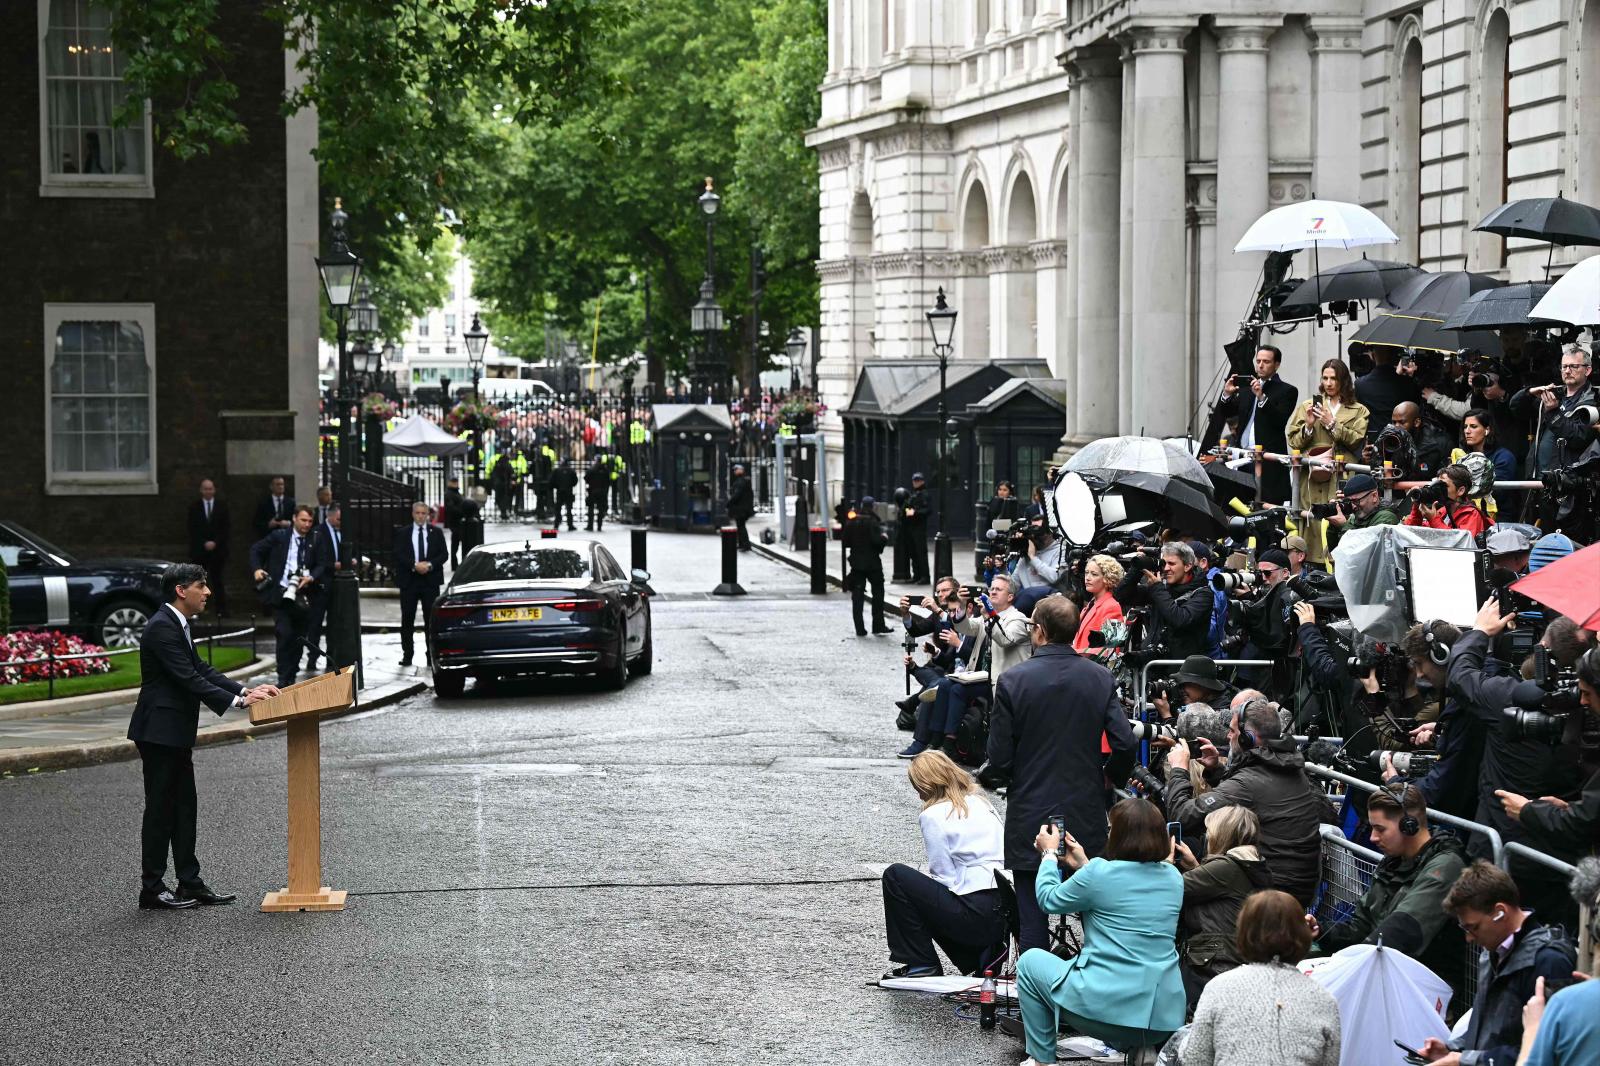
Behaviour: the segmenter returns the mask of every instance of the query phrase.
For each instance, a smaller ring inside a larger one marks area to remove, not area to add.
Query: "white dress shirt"
[[[301,562],[302,536],[297,533],[291,533],[284,571],[280,580],[280,585],[287,587],[296,584],[297,573]]]
[[[182,627],[185,641],[192,645],[193,639],[188,618],[172,604],[163,605],[179,620]],[[242,694],[234,695],[233,707],[244,707]]]
[[[1003,823],[985,798],[975,794],[967,796],[967,814],[963,818],[946,799],[922,811],[919,819],[928,858],[928,876],[942,883],[954,894],[961,895],[996,887],[994,873],[1004,868]]]

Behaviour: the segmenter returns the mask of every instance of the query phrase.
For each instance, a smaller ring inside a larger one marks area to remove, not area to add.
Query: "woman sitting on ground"
[[[1272,876],[1255,846],[1260,830],[1259,818],[1252,810],[1237,805],[1215,809],[1205,817],[1206,859],[1197,862],[1187,844],[1176,844],[1175,859],[1183,875],[1183,909],[1180,918],[1180,968],[1190,1009],[1194,1008],[1206,984],[1213,978],[1240,965],[1235,942],[1235,930],[1239,913],[1249,895],[1272,886]]]
[[[1090,860],[1070,833],[1060,842],[1054,825],[1042,826],[1034,844],[1044,858],[1034,884],[1039,905],[1046,913],[1082,915],[1083,949],[1069,961],[1037,947],[1024,953],[1017,963],[1017,983],[1028,1056],[1023,1066],[1054,1062],[1060,1022],[1123,1051],[1161,1043],[1183,1024],[1185,1009],[1174,941],[1183,892],[1182,877],[1169,861],[1174,849],[1159,808],[1145,799],[1127,799],[1111,808],[1107,843],[1100,856]],[[1054,856],[1059,841],[1061,861],[1074,872],[1064,882]]]
[[[1123,607],[1112,593],[1124,577],[1124,569],[1116,559],[1104,554],[1091,557],[1084,569],[1084,585],[1087,596],[1077,634],[1072,643],[1076,651],[1093,655],[1097,653],[1090,650],[1090,634],[1102,631],[1105,622],[1124,619]]]
[[[919,820],[928,860],[927,873],[896,862],[881,875],[889,955],[896,964],[883,978],[939,976],[943,972],[934,947],[936,942],[962,974],[980,973],[986,967],[1002,970],[1008,957],[1007,920],[998,883],[1004,865],[1003,824],[970,775],[940,751],[925,751],[910,762],[907,776],[923,802]]]
[[[1235,937],[1242,965],[1213,979],[1205,987],[1181,1050],[1181,1062],[1187,1066],[1339,1066],[1341,1058],[1340,1006],[1328,991],[1296,967],[1310,947],[1310,931],[1304,919],[1304,908],[1287,892],[1268,890],[1251,895],[1240,910]]]

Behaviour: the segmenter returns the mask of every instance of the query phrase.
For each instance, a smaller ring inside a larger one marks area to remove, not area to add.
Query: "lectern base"
[[[266,894],[260,908],[264,912],[317,911],[336,911],[344,909],[347,892],[343,890],[332,890],[327,886],[321,886],[317,892],[298,894],[285,890]]]

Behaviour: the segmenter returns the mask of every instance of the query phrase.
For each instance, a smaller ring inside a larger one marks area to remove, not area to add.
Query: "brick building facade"
[[[20,0],[0,6],[0,183],[0,224],[10,249],[0,266],[0,347],[6,363],[5,474],[0,479],[0,513],[77,554],[187,558],[185,511],[203,477],[213,477],[235,516],[230,585],[242,587],[251,511],[271,472],[288,475],[292,490],[308,498],[314,489],[317,412],[316,343],[318,326],[316,120],[314,112],[283,118],[280,105],[294,68],[282,45],[282,32],[255,4],[224,0],[219,34],[233,53],[227,72],[240,89],[236,109],[249,132],[248,144],[181,161],[155,147],[149,125],[112,129],[109,110],[121,98],[120,65],[101,10],[87,0]]]

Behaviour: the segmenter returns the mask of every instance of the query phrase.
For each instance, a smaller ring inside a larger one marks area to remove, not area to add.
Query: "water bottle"
[[[984,1030],[993,1030],[996,1025],[996,983],[992,969],[985,969],[979,995],[980,1013],[980,1028]]]

